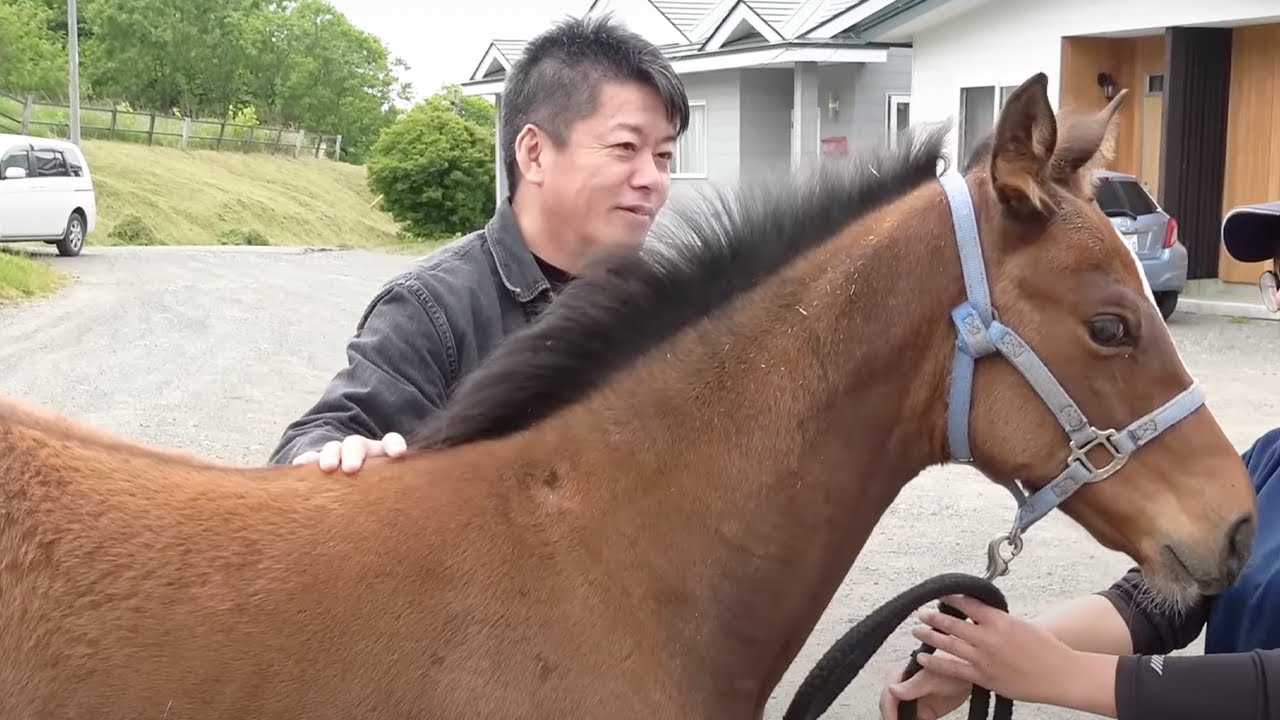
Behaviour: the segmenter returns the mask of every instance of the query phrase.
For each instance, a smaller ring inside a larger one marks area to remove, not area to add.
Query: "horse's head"
[[[1155,305],[1136,258],[1092,199],[1093,173],[1112,158],[1123,92],[1099,113],[1053,115],[1043,73],[1029,79],[1010,96],[1000,116],[988,150],[965,176],[973,197],[996,322],[988,333],[970,317],[978,348],[970,388],[959,369],[952,397],[973,397],[967,435],[974,465],[995,479],[1021,478],[1028,491],[1043,490],[1021,516],[1028,524],[1057,505],[1107,547],[1128,553],[1142,565],[1151,587],[1166,601],[1187,601],[1196,592],[1215,592],[1233,581],[1249,555],[1255,518],[1254,494],[1244,465],[1202,400]],[[965,429],[952,406],[952,455],[965,460]],[[1079,462],[1072,447],[1087,449],[1088,462]]]

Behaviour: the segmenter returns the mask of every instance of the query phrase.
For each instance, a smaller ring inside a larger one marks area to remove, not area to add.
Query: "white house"
[[[835,35],[876,43],[908,43],[913,47],[912,121],[958,120],[950,145],[964,158],[975,141],[991,129],[1007,94],[1035,72],[1046,72],[1054,104],[1099,108],[1122,87],[1131,91],[1124,110],[1115,169],[1137,174],[1178,221],[1179,233],[1190,254],[1190,278],[1254,283],[1263,267],[1236,263],[1221,250],[1220,225],[1224,210],[1242,204],[1280,199],[1280,0],[867,0],[856,22],[836,22]]]
[[[662,48],[686,86],[691,106],[690,126],[677,147],[672,176],[674,185],[707,180],[730,183],[749,176],[776,173],[824,150],[838,153],[843,147],[884,142],[911,121],[910,48],[836,37],[830,21],[849,16],[849,9],[878,0],[595,0],[584,15],[607,13]],[[470,79],[461,84],[467,94],[494,96],[500,107],[504,76],[519,57],[524,40],[495,40],[488,47]],[[506,197],[505,181],[499,169],[494,188],[500,200]],[[502,167],[502,148],[497,146],[498,168]]]

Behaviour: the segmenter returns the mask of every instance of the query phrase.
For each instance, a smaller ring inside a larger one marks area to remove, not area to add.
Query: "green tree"
[[[342,134],[343,160],[361,163],[381,132],[397,117],[397,102],[408,104],[411,88],[397,76],[405,67],[376,36],[358,29],[326,0],[79,0],[79,26],[82,98],[91,101],[112,100],[146,110],[211,120],[256,117],[265,125],[286,125],[328,135]],[[66,95],[66,0],[0,0],[0,90],[45,92],[60,97]]]
[[[386,46],[376,37],[357,28],[325,0],[82,0],[84,32],[82,74],[100,99],[112,99],[163,112],[174,110],[191,117],[229,118],[251,108],[264,124],[297,126],[310,131],[343,136],[344,159],[359,162],[391,118],[389,112],[396,100],[408,101],[409,87],[395,75],[405,64],[390,57]],[[54,0],[23,0],[46,3]]]
[[[249,34],[252,51],[247,62],[248,98],[259,107],[259,115],[273,122],[292,124],[318,131],[343,135],[344,155],[358,162],[390,121],[388,112],[396,100],[408,101],[410,86],[398,80],[395,71],[406,67],[402,61],[392,58],[380,39],[355,27],[325,0],[289,0],[270,3],[252,19]]]
[[[82,43],[82,75],[91,83],[98,97],[122,101],[160,111],[176,109],[189,116],[222,117],[242,98],[248,48],[245,35],[253,14],[261,9],[259,0],[90,0],[83,4],[84,17],[92,35]]]
[[[399,118],[383,132],[371,151],[367,166],[369,182],[373,191],[381,195],[383,205],[409,234],[424,239],[435,239],[473,230],[483,225],[494,211],[494,106],[483,98],[463,96],[457,86],[447,86],[438,93],[418,104]]]
[[[43,0],[2,0],[0,4],[0,90],[17,93],[32,92],[58,95],[67,93],[68,69],[66,49],[60,38],[50,27],[56,20]]]

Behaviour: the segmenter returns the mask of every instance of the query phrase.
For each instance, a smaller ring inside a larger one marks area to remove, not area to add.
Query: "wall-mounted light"
[[[829,96],[827,104],[828,118],[831,120],[836,120],[839,115],[839,108],[840,104],[839,99],[833,92],[829,92]]]
[[[1103,95],[1108,101],[1115,97],[1117,90],[1114,80],[1109,73],[1104,72],[1097,74],[1097,84],[1102,90]]]

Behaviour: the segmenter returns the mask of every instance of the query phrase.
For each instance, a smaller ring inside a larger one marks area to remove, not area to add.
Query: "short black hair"
[[[682,82],[660,49],[634,32],[616,23],[607,14],[588,18],[567,18],[529,42],[505,80],[499,130],[509,191],[514,193],[519,178],[514,145],[518,134],[526,124],[533,124],[546,132],[557,147],[563,147],[572,125],[596,111],[600,86],[607,81],[630,81],[649,86],[659,95],[678,138],[687,128],[690,114],[688,98]]]

